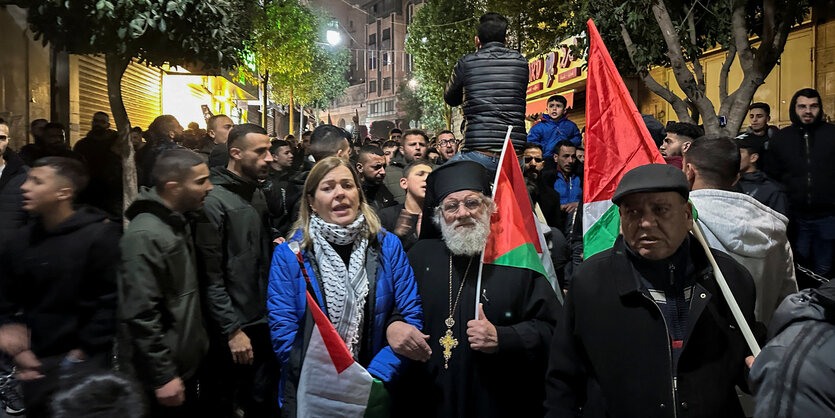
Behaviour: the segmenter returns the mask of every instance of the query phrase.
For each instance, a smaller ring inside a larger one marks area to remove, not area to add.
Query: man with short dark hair
[[[820,94],[815,89],[805,88],[795,93],[789,107],[792,124],[780,130],[769,142],[768,160],[764,168],[765,172],[784,186],[789,198],[789,211],[796,226],[797,234],[794,247],[803,263],[808,263],[816,274],[832,274],[832,258],[835,251],[835,163],[835,126],[824,121]]]
[[[465,121],[463,150],[451,160],[464,159],[474,160],[486,166],[490,172],[495,173],[509,125],[512,126],[511,139],[516,150],[520,152],[526,140],[525,120],[526,90],[528,79],[528,62],[519,52],[505,46],[508,20],[498,13],[486,13],[480,17],[477,35],[474,39],[477,51],[460,58],[453,70],[451,78],[445,89],[444,100],[450,106],[462,106]]]
[[[165,151],[180,148],[178,142],[182,141],[183,128],[175,117],[171,115],[161,115],[154,119],[147,129],[148,139],[148,144],[137,155],[137,171],[138,185],[151,188],[156,184],[153,175],[155,162],[160,154]]]
[[[19,155],[26,165],[33,166],[36,161],[41,158],[53,156],[72,158],[82,161],[82,157],[78,154],[70,150],[69,146],[66,140],[66,130],[63,124],[55,122],[43,123],[39,136],[35,137],[35,143],[24,145],[20,150]],[[42,125],[39,122],[38,126]]]
[[[218,166],[225,166],[228,160],[228,149],[225,148],[229,133],[234,126],[234,122],[227,116],[223,114],[218,114],[210,117],[207,121],[207,127],[206,134],[207,140],[202,148],[196,151],[209,164],[210,168]]]
[[[401,140],[403,135],[403,131],[402,130],[397,128],[394,128],[389,131],[388,140],[398,142],[402,141]]]
[[[577,147],[581,146],[582,137],[576,124],[567,118],[568,111],[566,98],[560,95],[554,95],[548,98],[547,105],[547,112],[543,114],[540,121],[532,127],[528,134],[527,139],[529,142],[541,145],[545,151],[544,158],[549,159],[553,157],[555,145],[559,142],[567,139]]]
[[[548,175],[543,175],[545,160],[542,148],[539,144],[531,143],[527,143],[523,151],[523,173],[528,181],[535,189],[534,198],[535,202],[534,206],[538,205],[545,219],[544,220],[548,226],[562,230],[565,226],[564,216],[561,209],[559,193],[554,188],[554,181],[553,174],[551,176],[551,181],[548,180]],[[551,173],[555,173],[552,169]]]
[[[659,150],[663,157],[681,157],[687,149],[692,141],[703,135],[702,129],[695,125],[683,122],[678,122],[670,121],[666,127],[666,135]]]
[[[91,122],[91,128],[86,137],[80,140],[74,147],[74,151],[83,157],[90,176],[90,182],[79,198],[80,202],[96,207],[116,217],[121,217],[123,211],[122,204],[122,180],[123,174],[118,134],[115,130],[110,129],[109,114],[102,112],[95,112]]]
[[[74,200],[87,184],[88,178],[85,167],[79,160],[62,157],[46,157],[36,161],[22,187],[25,210],[38,216],[33,223],[4,237],[5,242],[0,249],[0,306],[0,348],[15,358],[18,377],[23,381],[24,399],[28,417],[49,416],[49,402],[63,376],[85,370],[106,370],[110,368],[112,342],[116,329],[116,278],[120,255],[118,243],[121,235],[121,223],[109,221],[107,213],[88,206],[74,206]]]
[[[442,130],[437,135],[438,147],[443,161],[449,161],[458,152],[459,142],[452,131],[446,130]]]
[[[383,152],[386,159],[386,166],[390,165],[392,159],[396,153],[399,149],[400,145],[399,141],[386,140],[382,145]]]
[[[213,365],[202,373],[201,390],[211,411],[219,417],[232,417],[236,403],[249,416],[273,416],[277,411],[277,361],[271,346],[266,314],[266,289],[270,263],[272,234],[269,228],[267,202],[258,182],[267,178],[272,158],[268,133],[258,125],[248,123],[236,126],[229,133],[227,145],[230,157],[227,167],[212,168],[210,179],[214,187],[207,196],[204,207],[205,217],[196,223],[195,239],[204,298],[204,308],[209,314],[210,351],[206,361]]]
[[[749,121],[749,126],[746,130],[745,135],[756,137],[764,144],[780,129],[775,126],[769,124],[771,119],[770,114],[770,107],[767,103],[761,102],[755,102],[750,105],[748,117]]]
[[[273,160],[270,164],[270,173],[266,181],[261,184],[265,194],[270,214],[270,223],[274,238],[286,236],[293,221],[290,217],[292,207],[288,207],[287,200],[291,177],[295,173],[293,169],[295,158],[293,153],[294,147],[285,140],[273,140],[270,148]]]
[[[556,164],[556,170],[547,174],[547,180],[554,178],[553,187],[560,196],[560,209],[567,214],[573,213],[577,208],[582,196],[581,177],[574,172],[574,167],[576,163],[576,148],[573,143],[568,140],[563,140],[556,144],[553,151],[553,160]]]
[[[387,167],[387,171],[388,175],[384,181],[386,186],[393,196],[397,203],[405,203],[405,191],[399,186],[399,179],[403,177],[403,170],[405,166],[413,161],[424,158],[426,152],[429,139],[428,135],[424,131],[417,129],[411,129],[404,132],[398,151],[392,157]]]
[[[546,382],[546,417],[598,416],[635,417],[713,416],[744,417],[735,386],[745,384],[746,356],[750,356],[747,345],[715,279],[704,248],[690,234],[694,211],[688,202],[689,184],[681,169],[665,164],[649,164],[629,170],[620,181],[611,201],[618,206],[622,232],[611,248],[590,257],[579,268],[566,295],[564,319],[558,322],[551,346]],[[748,324],[754,324],[754,282],[746,269],[720,250],[710,250]]]
[[[736,138],[740,153],[740,177],[737,184],[743,192],[783,215],[788,217],[788,199],[781,185],[769,177],[765,173],[759,166],[764,151],[760,140],[749,135],[742,135]]]
[[[798,291],[792,253],[786,233],[789,220],[750,196],[730,190],[738,177],[740,157],[735,140],[727,137],[705,136],[692,142],[683,159],[683,170],[691,187],[690,199],[698,214],[697,222],[701,227],[710,246],[724,251],[747,269],[752,276],[756,287],[755,318],[767,325],[781,301],[787,296]]]
[[[119,318],[121,322],[119,344],[121,369],[136,377],[146,391],[153,417],[172,417],[197,416],[197,371],[208,348],[208,337],[203,324],[197,268],[191,227],[187,215],[202,208],[206,196],[212,189],[208,167],[196,153],[183,149],[171,149],[161,153],[153,169],[154,188],[144,188],[124,215],[131,221],[121,241],[122,261],[119,279]]]
[[[28,218],[27,212],[23,208],[23,200],[21,188],[26,179],[28,169],[22,159],[8,147],[11,135],[9,125],[4,122],[0,122],[0,241],[4,240],[14,231],[25,224]]]
[[[387,176],[385,161],[385,157],[382,150],[375,146],[367,145],[361,147],[357,156],[356,169],[360,175],[360,179],[362,183],[362,188],[368,203],[378,214],[384,209],[391,206],[398,205],[394,197],[384,184],[384,181]]]

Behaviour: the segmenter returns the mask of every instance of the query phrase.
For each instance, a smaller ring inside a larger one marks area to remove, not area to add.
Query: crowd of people
[[[367,416],[610,416],[614,417],[745,416],[739,392],[754,393],[754,416],[830,416],[834,411],[835,288],[830,281],[835,240],[835,167],[827,162],[835,150],[835,127],[824,121],[819,93],[801,89],[791,101],[792,124],[780,130],[768,125],[770,108],[761,102],[750,105],[750,128],[738,137],[706,136],[698,125],[672,122],[665,126],[646,116],[647,126],[666,162],[631,169],[622,178],[612,199],[621,219],[621,232],[613,247],[584,260],[582,227],[584,140],[562,95],[549,98],[546,111],[528,131],[523,124],[527,61],[504,44],[507,20],[490,12],[481,18],[475,52],[460,59],[443,97],[450,106],[462,106],[467,124],[463,140],[450,131],[391,130],[387,138],[363,138],[327,123],[296,137],[271,138],[263,127],[216,115],[185,131],[173,115],[160,115],[146,129],[131,130],[139,188],[137,197],[123,210],[122,149],[106,113],[96,113],[87,136],[70,149],[61,124],[32,121],[33,143],[15,152],[8,147],[9,125],[0,121],[0,345],[6,375],[0,379],[0,398],[7,412],[29,416],[188,417]],[[532,270],[480,263],[496,208],[492,188],[505,136],[509,135],[523,171],[536,220],[544,227],[557,277],[546,278]],[[370,375],[366,405],[347,404],[343,381],[309,380],[316,359],[306,357],[315,326],[312,304],[325,315],[352,359]],[[756,359],[744,339],[731,305],[735,305],[764,347]],[[727,302],[714,275],[723,274],[736,303]],[[705,247],[691,233],[693,227],[704,232]]]

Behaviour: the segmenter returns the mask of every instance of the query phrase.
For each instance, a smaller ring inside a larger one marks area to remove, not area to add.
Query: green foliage
[[[557,42],[555,26],[565,19],[563,12],[556,7],[557,2],[553,0],[528,0],[521,2],[517,0],[479,0],[479,10],[500,13],[508,19],[508,45],[521,51],[528,56],[534,56],[550,52]]]
[[[105,54],[116,55],[126,60],[134,58],[157,66],[165,64],[178,65],[199,62],[208,68],[231,68],[237,65],[242,41],[249,31],[250,22],[247,15],[254,0],[43,0],[28,8],[28,21],[36,37],[70,53],[85,54]]]
[[[255,13],[252,36],[247,45],[247,50],[251,55],[256,72],[248,71],[250,80],[263,79],[264,74],[269,76],[270,98],[279,103],[289,103],[291,95],[295,101],[320,109],[326,109],[330,102],[343,94],[348,85],[345,75],[349,68],[350,54],[346,48],[332,47],[324,45],[328,23],[332,20],[325,11],[315,10],[291,0],[275,0],[269,2],[260,10]]]

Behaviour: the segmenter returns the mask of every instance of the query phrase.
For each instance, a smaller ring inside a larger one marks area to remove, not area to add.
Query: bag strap
[[[306,289],[316,303],[320,304],[316,296],[316,293],[312,286],[311,280],[307,271],[305,267],[303,257],[300,251],[299,243],[294,241],[287,244],[291,250],[296,256],[301,271],[305,280],[306,284]]]

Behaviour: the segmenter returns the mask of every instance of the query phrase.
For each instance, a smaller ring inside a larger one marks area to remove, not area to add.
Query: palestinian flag
[[[541,274],[550,280],[555,280],[547,274],[540,257],[543,251],[533,211],[530,202],[523,174],[508,134],[505,141],[493,187],[493,196],[497,209],[491,219],[490,232],[482,259],[483,263],[530,269]]]
[[[313,324],[306,348],[296,391],[296,417],[321,417],[328,416],[351,417],[363,417],[366,413],[373,382],[372,376],[353,359],[350,351],[329,320],[309,293],[307,293],[307,303]]]
[[[612,203],[611,199],[622,176],[628,171],[638,166],[654,163],[665,163],[614,64],[592,20],[588,20],[589,50],[586,101],[586,129],[585,146],[586,154],[584,176],[583,209],[584,253],[585,258],[612,247],[619,233],[620,220],[617,206]]]

